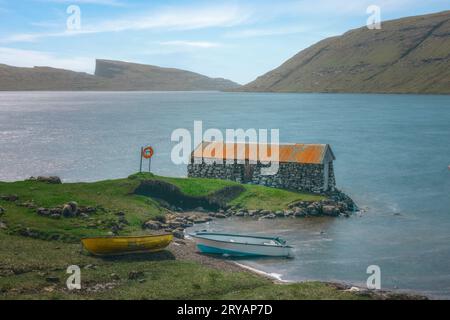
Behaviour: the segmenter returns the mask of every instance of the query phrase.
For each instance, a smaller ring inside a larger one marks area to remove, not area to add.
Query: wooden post
[[[142,163],[143,159],[142,161],[143,155],[143,147],[141,147],[140,156],[140,171],[139,171],[141,174],[142,170]]]

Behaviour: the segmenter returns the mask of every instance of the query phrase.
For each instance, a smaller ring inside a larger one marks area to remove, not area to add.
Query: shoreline
[[[168,248],[177,258],[195,261],[210,267],[223,271],[234,271],[247,272],[271,281],[274,285],[283,285],[309,283],[311,282],[323,284],[344,292],[350,292],[359,295],[381,300],[401,299],[404,300],[428,300],[434,298],[418,292],[406,291],[401,291],[393,289],[370,290],[355,284],[337,281],[329,281],[313,280],[297,281],[283,280],[281,275],[273,273],[269,273],[259,269],[245,265],[234,260],[226,258],[203,254],[198,252],[194,241],[187,236],[184,240],[177,240],[172,244]],[[182,257],[177,250],[173,250],[173,246],[182,246],[186,249]],[[179,243],[184,241],[184,245]]]

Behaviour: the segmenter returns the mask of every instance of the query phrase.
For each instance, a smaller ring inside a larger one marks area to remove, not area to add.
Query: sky
[[[93,73],[95,68],[95,59],[111,59],[185,69],[213,77],[222,77],[244,84],[278,66],[301,50],[325,38],[341,34],[351,29],[364,26],[371,13],[366,12],[369,6],[376,5],[380,7],[381,21],[410,16],[450,10],[450,0],[288,0],[284,1],[248,0],[244,1],[232,0],[223,1],[215,0],[200,1],[186,0],[131,0],[28,0],[14,1],[0,0],[0,63],[23,67],[46,66]]]

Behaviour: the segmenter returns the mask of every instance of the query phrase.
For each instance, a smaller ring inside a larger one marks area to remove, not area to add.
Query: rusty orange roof
[[[265,161],[293,162],[295,163],[318,164],[323,164],[327,152],[330,152],[332,159],[336,159],[328,144],[265,144],[243,143],[209,142],[203,140],[192,153],[192,158],[204,158],[211,159],[234,160]],[[275,158],[278,152],[278,159]]]

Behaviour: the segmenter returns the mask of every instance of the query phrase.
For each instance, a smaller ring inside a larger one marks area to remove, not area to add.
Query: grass
[[[74,218],[54,219],[37,215],[35,209],[19,206],[15,203],[0,200],[0,205],[6,209],[6,213],[2,219],[8,224],[10,232],[18,234],[28,227],[37,233],[39,238],[46,239],[51,239],[55,236],[69,242],[77,242],[81,237],[107,235],[111,230],[111,226],[118,223],[117,213],[121,211],[125,213],[129,223],[119,232],[123,235],[138,234],[143,232],[141,226],[144,222],[164,215],[168,211],[160,206],[157,202],[150,198],[133,194],[134,190],[143,179],[157,179],[173,184],[180,188],[183,193],[193,196],[204,196],[219,190],[225,187],[239,184],[231,181],[195,178],[181,178],[161,177],[146,173],[132,175],[125,179],[110,180],[88,183],[67,183],[56,185],[34,181],[0,182],[0,194],[16,194],[19,198],[18,203],[32,202],[39,207],[51,207],[60,206],[70,201],[75,201],[81,206],[91,206],[100,208],[89,219]],[[323,196],[301,193],[255,185],[244,185],[245,191],[227,204],[240,208],[277,210],[285,209],[291,202],[304,200],[311,201],[323,200]]]
[[[165,214],[166,210],[151,198],[136,195],[132,193],[142,179],[160,179],[178,186],[185,194],[203,196],[237,183],[228,181],[205,179],[189,179],[160,177],[149,174],[137,174],[125,179],[111,180],[88,183],[72,183],[53,185],[34,181],[0,182],[0,195],[15,194],[20,198],[16,203],[0,200],[0,204],[6,211],[0,218],[7,225],[7,229],[0,229],[0,299],[227,299],[231,298],[252,299],[309,299],[313,298],[328,299],[361,298],[319,282],[285,285],[276,285],[267,279],[248,272],[223,271],[188,260],[177,260],[170,251],[153,254],[136,255],[103,259],[91,256],[82,251],[79,241],[81,237],[108,234],[111,224],[117,222],[117,212],[123,211],[129,223],[120,233],[125,234],[143,233],[141,223]],[[244,185],[245,191],[228,204],[245,208],[284,209],[291,201],[304,200],[317,200],[322,197],[250,185]],[[55,207],[74,200],[81,206],[93,206],[99,209],[87,219],[77,218],[54,219],[37,215],[35,210],[18,204],[33,201],[39,207]],[[65,288],[66,270],[69,265],[79,265],[82,271],[82,290],[70,292]],[[21,231],[26,227],[38,233],[34,238],[21,236]],[[140,281],[127,279],[130,272],[141,272]],[[118,275],[118,280],[113,279],[112,274]],[[54,282],[49,282],[49,277],[53,277]]]
[[[247,272],[231,272],[212,269],[196,262],[175,260],[169,251],[155,254],[122,257],[105,259],[89,256],[81,252],[80,245],[27,238],[6,234],[0,230],[0,241],[2,245],[0,252],[0,299],[200,299],[346,299],[365,298],[346,292],[340,291],[324,283],[315,282],[285,285],[274,284],[269,280]],[[66,270],[69,265],[78,265],[81,269],[82,290],[68,291],[64,285],[67,278]],[[138,281],[128,279],[128,273],[133,272],[143,272]],[[56,283],[46,281],[49,276],[57,279]],[[113,280],[112,274],[118,276],[119,280]],[[110,283],[110,288],[101,287]]]
[[[231,201],[228,205],[249,209],[255,209],[278,210],[286,209],[289,204],[296,201],[318,201],[324,199],[324,196],[307,193],[302,193],[256,185],[244,184],[245,191],[240,195]],[[238,185],[240,183],[224,180],[197,178],[184,178],[162,177],[146,173],[135,174],[129,177],[133,179],[155,179],[167,182],[177,186],[184,193],[191,196],[203,196],[214,192],[228,186]]]

